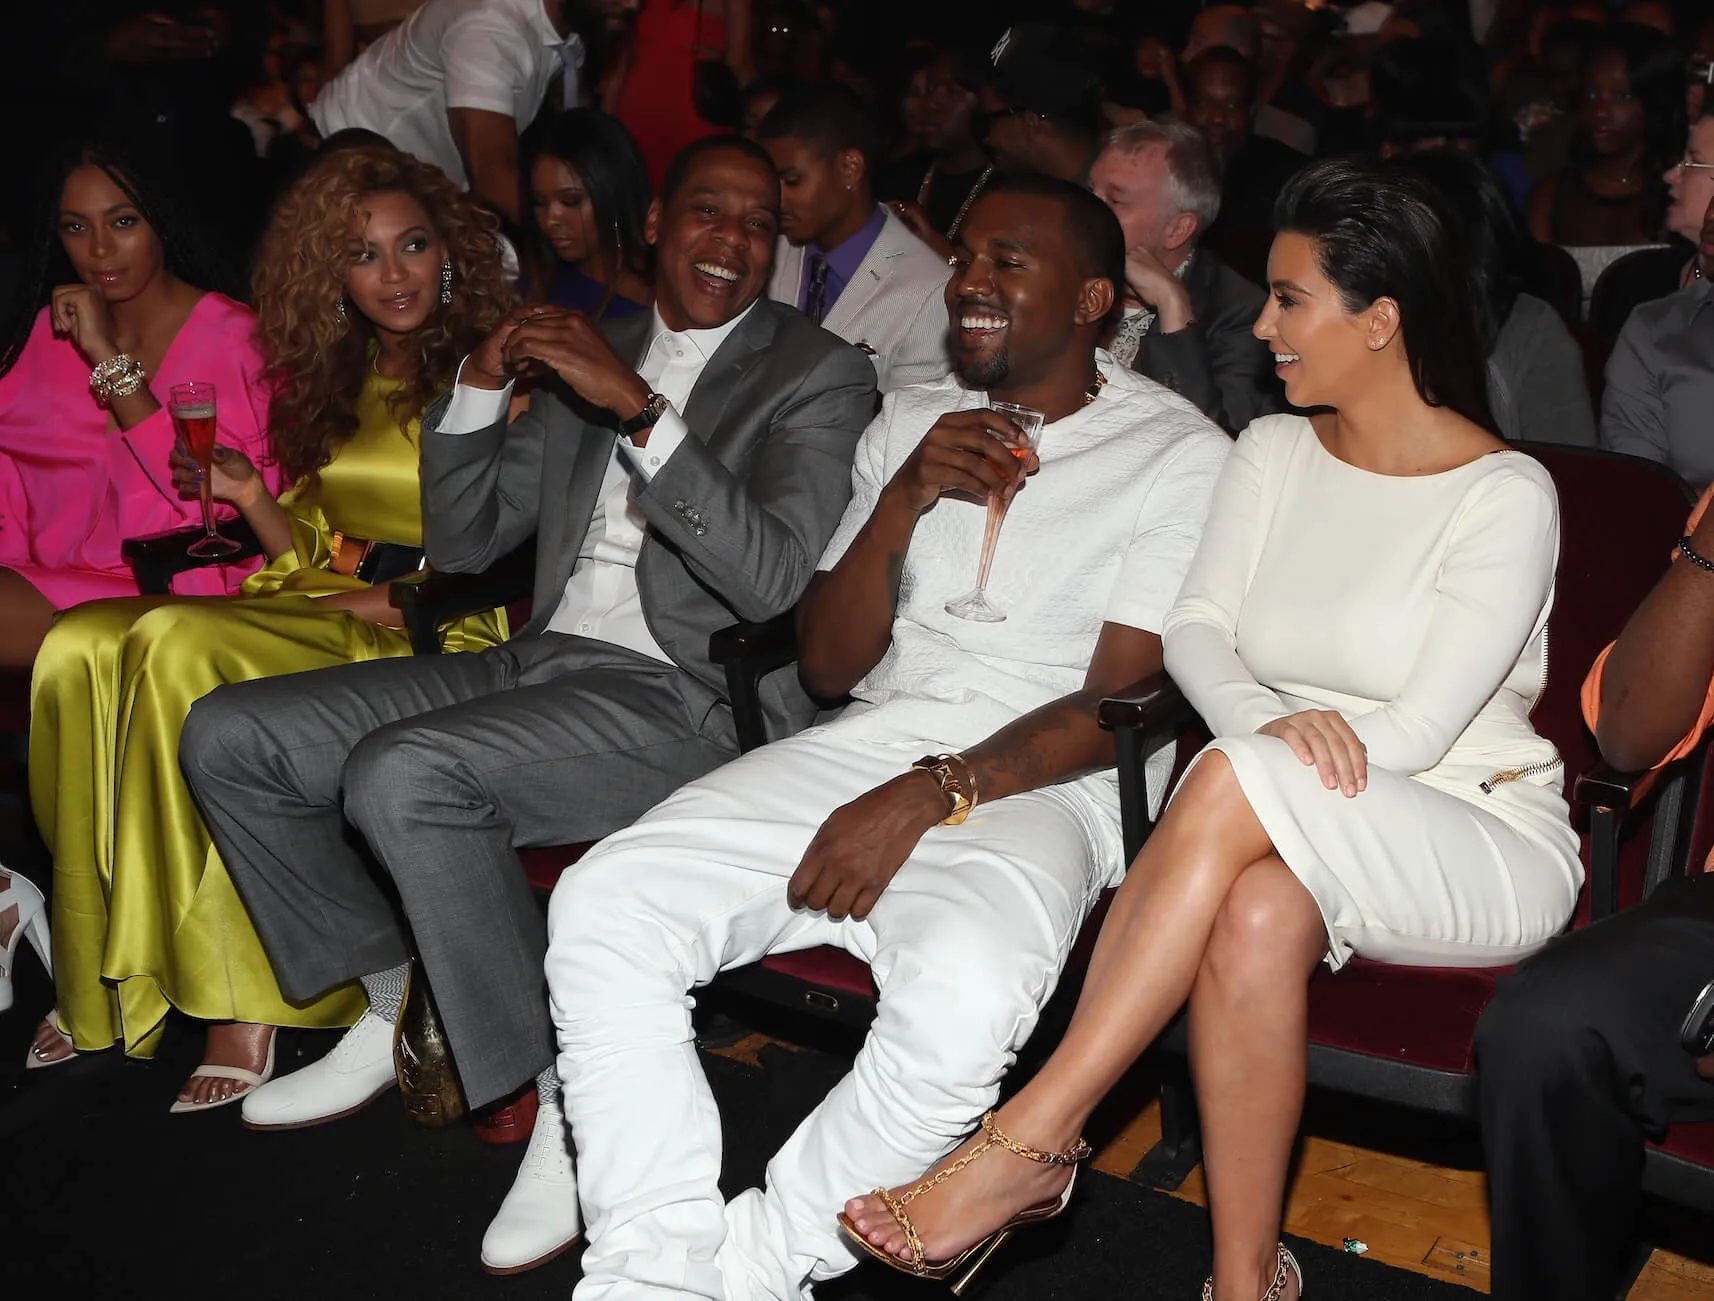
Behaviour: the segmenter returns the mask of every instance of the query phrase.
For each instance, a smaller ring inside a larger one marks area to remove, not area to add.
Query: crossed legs
[[[1071,1148],[1093,1109],[1188,998],[1192,1005],[1193,1043],[1216,1239],[1215,1296],[1241,1301],[1261,1295],[1272,1279],[1285,1177],[1304,1088],[1306,980],[1327,946],[1325,928],[1314,900],[1277,857],[1223,753],[1211,750],[1194,766],[1121,887],[1095,950],[1081,1000],[1062,1044],[1037,1076],[997,1114],[1000,1128],[1023,1143],[1052,1151]],[[929,1261],[949,1258],[1029,1206],[1057,1198],[1069,1177],[1063,1167],[1038,1165],[998,1150],[912,1203],[911,1216]],[[872,1244],[905,1259],[905,1235],[877,1197],[858,1197],[846,1211]]]

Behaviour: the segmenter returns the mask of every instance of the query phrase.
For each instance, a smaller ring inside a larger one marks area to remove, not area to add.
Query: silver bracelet
[[[119,353],[96,366],[90,376],[89,389],[99,402],[110,405],[113,400],[130,396],[142,386],[146,377],[145,368],[137,361],[124,353]]]

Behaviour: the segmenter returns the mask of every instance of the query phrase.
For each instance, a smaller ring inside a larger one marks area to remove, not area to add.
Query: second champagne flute
[[[169,392],[169,412],[179,438],[200,469],[199,482],[204,535],[186,549],[189,556],[208,558],[232,554],[240,550],[240,545],[220,534],[214,524],[211,479],[217,420],[216,390],[212,383],[192,382],[172,386]]]
[[[976,587],[970,592],[946,604],[944,608],[953,616],[977,622],[1003,622],[1007,616],[988,597],[985,591],[1001,526],[1017,489],[1010,487],[1001,492],[989,494],[987,518]],[[993,402],[990,408],[1006,417],[1015,429],[1014,437],[996,434],[1016,458],[1027,463],[1039,445],[1045,417],[1042,412],[1019,404]]]

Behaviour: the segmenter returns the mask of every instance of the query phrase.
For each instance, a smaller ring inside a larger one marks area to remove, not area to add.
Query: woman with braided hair
[[[272,1071],[274,1026],[348,1026],[365,1005],[355,985],[308,1004],[287,1002],[179,771],[177,739],[192,702],[222,684],[411,652],[389,600],[389,583],[423,564],[417,430],[421,414],[512,304],[493,220],[437,169],[385,146],[359,146],[324,156],[283,198],[262,244],[254,284],[273,447],[293,488],[277,502],[241,449],[218,446],[209,476],[214,497],[237,506],[270,558],[233,599],[142,598],[88,603],[59,618],[37,657],[32,705],[31,794],[38,825],[53,854],[56,1010],[40,1027],[27,1064],[41,1067],[120,1042],[130,1056],[152,1056],[170,1007],[211,1023],[205,1060],[180,1091],[173,1110],[200,1110],[233,1102]],[[503,616],[493,611],[457,622],[445,632],[448,651],[489,646],[503,638]],[[176,481],[194,487],[197,465],[180,455]]]

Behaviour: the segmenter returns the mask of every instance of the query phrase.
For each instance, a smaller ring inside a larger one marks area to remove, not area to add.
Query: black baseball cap
[[[1071,31],[1039,23],[1018,23],[1006,31],[990,52],[986,83],[1013,109],[1029,111],[1091,129],[1099,127],[1102,98],[1102,81],[1093,51]]]

